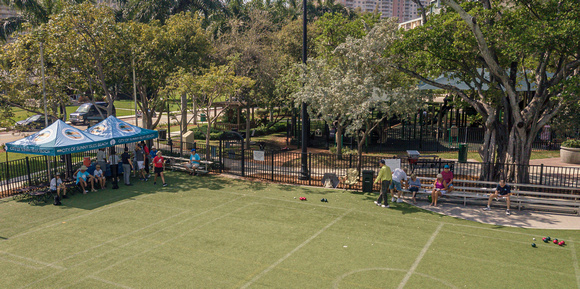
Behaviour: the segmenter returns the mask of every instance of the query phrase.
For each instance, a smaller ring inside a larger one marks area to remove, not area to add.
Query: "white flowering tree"
[[[303,66],[302,78],[304,85],[299,91],[294,94],[297,103],[306,102],[311,113],[318,116],[330,123],[335,122],[337,126],[337,140],[343,132],[356,137],[358,144],[359,163],[357,167],[360,171],[362,150],[366,139],[375,128],[386,118],[396,115],[403,115],[417,110],[422,102],[414,81],[391,67],[389,58],[384,57],[385,52],[396,39],[397,24],[393,20],[387,19],[378,24],[362,39],[349,38],[335,49],[330,57],[316,59],[309,61],[307,65]],[[341,153],[340,141],[338,141],[337,154]]]

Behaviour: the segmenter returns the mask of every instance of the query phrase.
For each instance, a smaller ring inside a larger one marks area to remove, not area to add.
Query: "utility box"
[[[166,140],[167,138],[167,130],[163,129],[159,129],[158,132],[158,139],[161,140]]]
[[[459,144],[458,159],[459,162],[464,163],[468,160],[467,159],[468,145],[465,143],[461,143],[463,144]]]
[[[193,131],[189,131],[185,133],[184,133],[182,137],[183,137],[183,141],[185,144],[186,149],[190,149],[194,148],[194,141],[195,143],[194,133]]]
[[[365,192],[371,193],[373,190],[373,183],[374,171],[372,170],[363,170],[362,173],[362,191]]]

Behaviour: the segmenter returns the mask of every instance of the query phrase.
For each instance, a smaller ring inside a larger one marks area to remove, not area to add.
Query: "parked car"
[[[27,119],[16,122],[15,127],[15,128],[20,130],[35,129],[42,129],[46,127],[45,123],[45,119],[44,115],[39,114],[28,117]],[[56,118],[49,116],[49,120],[48,123],[49,125],[56,121]]]
[[[102,121],[107,116],[107,112],[108,102],[95,102],[101,111],[103,118],[99,113],[96,106],[92,103],[85,103],[79,106],[75,112],[70,114],[70,122],[74,125],[84,124],[88,124],[90,120],[98,121]],[[116,115],[116,110],[113,104],[113,115]]]

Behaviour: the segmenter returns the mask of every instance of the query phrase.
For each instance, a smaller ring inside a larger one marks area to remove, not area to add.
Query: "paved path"
[[[437,207],[430,207],[428,202],[424,201],[418,201],[417,207],[445,215],[454,217],[488,224],[512,227],[543,229],[553,229],[580,230],[580,216],[560,213],[535,211],[526,210],[520,211],[512,209],[510,217],[505,214],[505,209],[496,207],[492,207],[492,211],[482,211],[483,207],[471,205],[464,206],[459,204],[444,202],[440,202]]]

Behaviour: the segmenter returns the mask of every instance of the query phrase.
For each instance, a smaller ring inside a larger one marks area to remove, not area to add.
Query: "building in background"
[[[405,22],[418,17],[419,13],[418,5],[410,0],[339,0],[339,2],[346,7],[353,9],[360,8],[364,12],[371,12],[376,11],[380,13],[382,18],[391,17],[397,17],[399,23]],[[425,7],[429,4],[430,0],[420,0]]]

